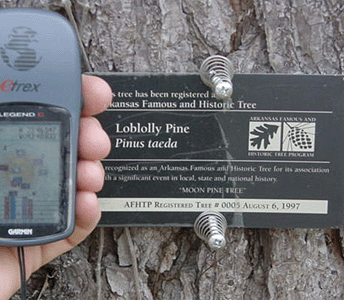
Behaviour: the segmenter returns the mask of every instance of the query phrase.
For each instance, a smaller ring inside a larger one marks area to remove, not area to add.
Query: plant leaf
[[[250,139],[252,147],[258,146],[257,147],[257,149],[260,149],[262,145],[262,142],[264,142],[264,149],[268,149],[267,148],[270,143],[270,139],[273,139],[274,135],[276,134],[279,127],[280,126],[268,124],[265,123],[265,124],[258,126],[252,131],[249,133],[256,136],[258,136]]]

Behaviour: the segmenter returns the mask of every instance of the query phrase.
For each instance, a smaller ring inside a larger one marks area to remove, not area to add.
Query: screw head
[[[215,91],[214,89],[216,99],[225,100],[229,100],[233,92],[233,87],[231,83],[226,81],[222,81],[215,85]]]
[[[219,250],[224,248],[226,244],[226,240],[224,236],[220,234],[215,234],[211,236],[208,241],[208,244],[212,251],[213,250]]]

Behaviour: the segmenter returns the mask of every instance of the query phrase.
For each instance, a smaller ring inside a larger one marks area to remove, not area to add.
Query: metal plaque
[[[198,74],[134,74],[112,73],[99,75],[111,85],[113,92],[113,101],[108,110],[97,117],[111,138],[112,148],[110,155],[102,161],[106,171],[104,188],[98,195],[103,213],[100,226],[127,225],[192,226],[198,215],[204,211],[220,211],[226,218],[229,227],[335,227],[343,224],[344,185],[343,176],[344,121],[344,83],[341,76],[256,74],[236,74],[233,79],[233,93],[231,101],[217,100],[209,88],[202,83]]]

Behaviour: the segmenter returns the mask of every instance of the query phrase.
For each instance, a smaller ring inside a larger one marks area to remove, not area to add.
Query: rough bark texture
[[[225,250],[216,254],[210,252],[204,244],[197,239],[191,229],[179,228],[130,228],[128,232],[122,228],[95,231],[89,239],[71,252],[60,257],[34,274],[30,281],[29,289],[32,299],[123,299],[160,300],[175,299],[190,300],[293,299],[344,299],[343,229],[229,229],[227,233],[228,243]],[[204,58],[213,54],[226,55],[232,60],[238,73],[268,73],[341,74],[344,69],[344,0],[108,0],[75,0],[71,4],[93,71],[140,72],[196,72]],[[0,7],[30,6],[54,10],[66,15],[62,1],[52,0],[33,0],[27,1],[1,0]],[[104,233],[104,245],[101,237]]]

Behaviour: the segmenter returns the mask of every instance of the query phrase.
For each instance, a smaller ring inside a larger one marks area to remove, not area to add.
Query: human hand
[[[102,79],[92,76],[84,76],[83,77],[83,93],[85,104],[80,122],[79,145],[79,160],[77,168],[76,220],[76,224],[74,232],[69,238],[53,243],[39,246],[25,247],[25,261],[27,278],[35,271],[56,257],[70,250],[86,238],[93,230],[96,226],[100,218],[100,210],[95,192],[99,191],[102,188],[104,179],[104,170],[99,160],[107,156],[110,150],[110,140],[98,121],[91,116],[101,112],[107,108],[111,101],[112,97],[111,89]],[[20,287],[20,276],[18,256],[16,247],[0,247],[0,300],[8,300]]]

